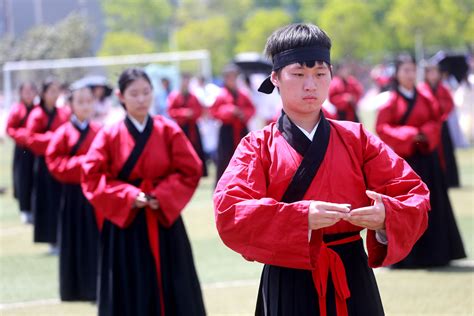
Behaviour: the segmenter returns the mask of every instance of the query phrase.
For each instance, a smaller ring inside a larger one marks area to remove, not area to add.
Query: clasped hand
[[[314,201],[310,203],[308,218],[310,230],[315,230],[331,226],[342,220],[349,222],[354,225],[366,228],[372,230],[376,230],[385,229],[385,209],[381,195],[375,192],[367,190],[366,193],[368,197],[374,201],[373,205],[350,210],[350,204],[342,204],[319,201]]]
[[[149,207],[154,210],[158,209],[159,207],[159,203],[156,197],[147,195],[143,192],[140,192],[137,196],[135,200],[134,206],[137,208],[143,208],[148,206]]]

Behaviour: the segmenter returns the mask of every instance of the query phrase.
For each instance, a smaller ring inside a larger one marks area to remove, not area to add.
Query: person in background
[[[439,161],[438,150],[441,138],[442,114],[438,102],[426,95],[416,87],[416,65],[414,59],[409,55],[401,54],[395,62],[395,72],[393,80],[393,88],[386,102],[379,109],[376,121],[376,130],[381,139],[406,161],[421,178],[430,190],[430,201],[431,209],[428,219],[428,228],[414,246],[409,255],[403,260],[394,265],[393,268],[422,268],[449,265],[451,260],[464,258],[466,256],[461,238],[457,226],[447,191],[447,187],[441,166]]]
[[[250,119],[255,113],[255,108],[248,96],[238,89],[237,84],[237,78],[239,74],[239,68],[233,64],[229,64],[224,67],[223,72],[224,85],[220,93],[216,99],[210,110],[211,115],[222,123],[219,131],[219,135],[217,151],[217,160],[216,183],[220,178],[227,166],[236,148],[240,141],[248,132],[247,124]]]
[[[451,94],[441,81],[441,74],[437,64],[426,62],[424,66],[425,81],[418,85],[418,89],[424,94],[437,101],[441,115],[442,125],[441,134],[441,138],[438,149],[440,164],[444,172],[446,183],[448,187],[459,187],[460,185],[458,171],[452,138],[447,122],[448,118],[454,109],[454,103]]]
[[[201,160],[203,164],[203,176],[206,178],[207,174],[206,157],[203,148],[201,135],[199,127],[197,123],[202,114],[202,106],[197,98],[189,89],[191,75],[186,73],[181,76],[181,85],[179,90],[171,92],[168,97],[168,106],[167,106],[169,117],[175,120],[182,129],[190,141]]]
[[[55,131],[48,145],[45,157],[48,168],[54,178],[62,184],[62,192],[59,213],[58,233],[59,259],[59,292],[61,301],[96,301],[96,292],[99,242],[98,227],[93,207],[85,197],[81,190],[82,166],[87,152],[95,136],[100,128],[100,124],[91,120],[94,113],[94,100],[91,89],[78,81],[71,86],[71,92],[68,102],[72,111],[71,120],[65,123]]]
[[[357,109],[358,103],[363,93],[363,88],[359,81],[355,77],[351,76],[349,65],[345,64],[342,64],[337,67],[335,76],[331,82],[329,93],[329,101],[337,108],[337,119],[342,120],[346,120],[356,122],[360,122],[357,113]]]
[[[104,220],[100,223],[101,231],[100,270],[98,296],[98,315],[150,316],[155,315],[199,316],[205,314],[200,286],[194,265],[191,248],[181,216],[183,210],[195,191],[202,173],[202,165],[190,142],[177,124],[159,115],[151,117],[149,113],[153,97],[152,85],[149,77],[142,69],[130,68],[122,72],[118,81],[118,98],[128,113],[125,120],[100,131],[94,140],[83,164],[83,178],[82,187],[84,194]]]
[[[34,155],[26,146],[29,134],[26,125],[28,118],[35,106],[34,102],[37,95],[37,90],[36,85],[32,82],[23,82],[19,88],[20,102],[12,106],[8,118],[6,131],[9,136],[14,140],[15,144],[13,159],[13,185],[14,197],[18,200],[21,217],[23,223],[32,223],[33,219],[31,211],[31,196],[33,184],[33,171]]]
[[[46,165],[45,158],[45,153],[48,145],[56,129],[64,123],[69,120],[70,110],[66,107],[56,108],[56,102],[60,92],[60,86],[59,82],[53,79],[47,79],[43,82],[40,94],[40,105],[34,108],[28,118],[26,127],[28,131],[29,135],[25,145],[35,154],[33,184],[31,199],[31,206],[34,219],[34,242],[50,243],[50,254],[58,254],[56,245],[57,239],[58,214],[60,206],[60,200],[62,187],[60,183],[53,178]]]
[[[279,28],[268,38],[265,51],[273,63],[273,72],[260,86],[259,91],[269,94],[277,88],[282,96],[283,112],[278,121],[248,135],[241,141],[227,169],[216,187],[214,198],[216,225],[223,242],[247,260],[264,263],[255,315],[275,316],[326,315],[385,315],[372,267],[387,266],[402,259],[426,228],[429,191],[412,169],[387,146],[358,123],[326,119],[320,108],[328,95],[331,80],[330,39],[324,31],[314,25],[298,23]],[[360,232],[367,228],[367,258]]]

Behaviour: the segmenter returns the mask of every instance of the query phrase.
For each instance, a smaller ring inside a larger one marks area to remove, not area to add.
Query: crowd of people
[[[65,94],[61,94],[61,83],[54,79],[45,79],[38,90],[34,82],[25,82],[19,86],[19,102],[11,107],[6,132],[14,140],[13,187],[23,221],[34,225],[33,242],[50,244],[50,253],[59,256],[61,301],[97,301],[100,315],[205,315],[205,310],[199,282],[181,213],[192,197],[202,176],[208,176],[211,161],[216,165],[216,190],[214,196],[217,228],[225,244],[248,259],[264,263],[257,305],[257,315],[327,315],[357,315],[383,315],[383,309],[371,267],[420,268],[449,265],[451,261],[466,257],[448,194],[448,188],[461,186],[455,156],[455,147],[447,121],[455,108],[451,92],[444,84],[437,64],[424,63],[425,81],[416,85],[416,61],[408,55],[398,56],[387,96],[377,107],[376,126],[377,138],[359,124],[358,105],[364,93],[363,87],[344,64],[332,68],[330,58],[331,41],[323,31],[311,24],[293,24],[276,31],[268,40],[266,51],[273,63],[273,71],[258,90],[266,94],[279,93],[279,103],[272,114],[263,119],[266,126],[249,134],[249,125],[260,106],[252,88],[241,84],[239,66],[230,63],[222,71],[223,87],[207,86],[201,77],[194,86],[192,74],[183,73],[178,89],[166,88],[166,107],[155,106],[152,81],[142,68],[125,69],[118,79],[116,96],[121,106],[121,115],[112,114],[111,87],[106,83],[83,78],[73,83]],[[368,229],[366,259],[359,233],[361,229]]]

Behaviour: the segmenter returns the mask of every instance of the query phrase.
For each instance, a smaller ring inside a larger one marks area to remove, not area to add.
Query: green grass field
[[[0,195],[0,315],[96,315],[96,306],[88,303],[61,303],[58,299],[58,257],[46,256],[47,246],[32,243],[32,226],[21,224],[16,202],[12,198],[10,173],[12,146],[10,140],[0,143],[0,186],[8,188],[7,194]],[[456,217],[461,230],[469,258],[457,262],[450,267],[441,269],[409,271],[375,270],[385,309],[387,315],[474,315],[474,276],[473,272],[474,240],[474,149],[457,151],[457,158],[461,168],[462,188],[449,191]],[[208,315],[253,315],[258,282],[261,268],[261,264],[246,262],[243,258],[226,248],[219,239],[215,226],[211,199],[213,186],[213,177],[202,180],[193,199],[184,212],[185,223],[193,246],[194,255],[204,294]]]

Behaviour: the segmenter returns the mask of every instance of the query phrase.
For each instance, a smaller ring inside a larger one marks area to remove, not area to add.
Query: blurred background
[[[359,104],[360,121],[372,132],[378,95],[393,73],[393,59],[401,52],[408,52],[419,60],[430,60],[439,64],[446,75],[444,79],[455,99],[456,115],[462,134],[456,144],[456,156],[460,170],[461,188],[450,189],[449,193],[469,258],[445,268],[408,271],[377,269],[376,274],[387,315],[474,315],[474,150],[472,146],[474,139],[474,79],[472,74],[474,45],[474,0],[147,0],[0,0],[0,67],[3,71],[0,80],[0,218],[0,315],[96,315],[96,306],[89,303],[61,303],[58,297],[58,276],[57,257],[46,255],[46,246],[31,243],[32,228],[20,222],[16,203],[11,192],[11,170],[13,142],[5,136],[5,122],[12,102],[18,99],[17,90],[19,83],[27,79],[39,82],[47,76],[55,75],[67,84],[85,75],[101,76],[112,88],[121,69],[134,65],[144,66],[153,81],[157,102],[155,114],[164,110],[159,103],[171,89],[179,89],[181,72],[190,72],[194,78],[191,85],[199,86],[199,78],[215,87],[222,84],[221,71],[228,62],[240,63],[242,70],[240,84],[247,88],[257,108],[257,116],[250,129],[256,129],[274,117],[278,110],[275,99],[264,99],[252,93],[272,67],[262,55],[267,37],[278,27],[294,22],[312,22],[325,30],[333,41],[332,58],[335,64],[347,64],[364,89],[364,95]],[[195,196],[183,214],[191,241],[209,315],[252,315],[254,310],[261,264],[248,262],[225,247],[217,236],[211,199],[214,186],[211,166],[211,176],[202,180]],[[210,91],[210,100],[202,100],[203,106],[210,106],[214,93]],[[202,141],[210,147],[215,146],[210,136]],[[163,79],[168,79],[170,86],[164,87]]]

